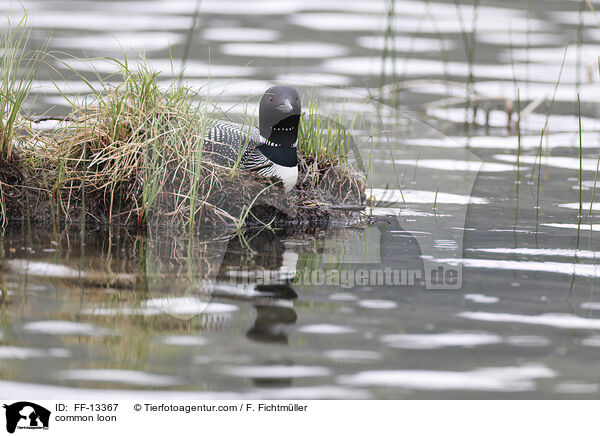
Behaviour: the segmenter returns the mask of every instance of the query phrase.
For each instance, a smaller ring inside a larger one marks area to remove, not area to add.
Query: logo
[[[14,433],[16,429],[48,429],[50,416],[51,412],[45,408],[34,403],[22,401],[23,402],[17,402],[10,405],[2,405],[6,410],[6,428],[9,433]]]

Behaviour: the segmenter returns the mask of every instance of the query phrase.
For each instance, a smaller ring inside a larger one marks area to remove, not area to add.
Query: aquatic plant
[[[472,8],[473,10],[470,26],[470,32],[467,27],[469,27],[466,23],[466,17],[463,16],[463,12],[458,0],[455,0],[455,4],[462,38],[468,65],[468,74],[466,86],[468,91],[466,96],[467,98],[465,102],[465,114],[476,102],[471,102],[471,97],[474,92],[475,81],[474,68],[476,41],[476,30],[479,4],[479,0],[474,0]],[[475,120],[476,114],[476,110],[474,107],[473,120]]]
[[[302,114],[298,137],[298,152],[305,158],[314,160],[323,163],[327,161],[330,163],[338,163],[346,164],[348,161],[348,155],[351,143],[353,141],[352,134],[356,120],[354,117],[347,126],[344,112],[334,113],[331,111],[326,115],[320,114],[318,102],[315,98],[309,97],[306,111]]]
[[[21,113],[25,102],[29,95],[34,78],[39,68],[42,52],[27,52],[27,44],[30,31],[27,27],[27,15],[26,13],[14,24],[14,18],[8,16],[7,23],[0,34],[0,45],[2,49],[0,56],[0,158],[9,159],[11,155],[16,132],[21,121]]]

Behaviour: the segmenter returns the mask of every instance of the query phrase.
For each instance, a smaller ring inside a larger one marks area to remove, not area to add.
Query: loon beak
[[[286,99],[284,103],[277,106],[276,105],[276,109],[284,113],[288,113],[292,111],[293,109],[293,107],[289,99]]]

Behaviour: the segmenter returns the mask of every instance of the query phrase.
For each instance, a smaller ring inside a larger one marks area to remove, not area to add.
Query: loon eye
[[[269,97],[268,100],[269,103],[273,103],[273,97]]]

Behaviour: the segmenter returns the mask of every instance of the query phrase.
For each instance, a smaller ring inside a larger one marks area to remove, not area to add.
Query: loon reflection
[[[297,314],[292,306],[273,304],[269,305],[265,304],[254,304],[257,313],[254,326],[247,331],[246,336],[247,338],[256,342],[262,342],[284,344],[288,344],[288,337],[286,331],[286,326],[293,325],[297,320]],[[292,300],[297,298],[297,295],[290,286],[276,285],[272,287],[277,289],[280,293],[280,298]]]
[[[256,311],[256,318],[254,324],[245,334],[248,339],[256,342],[285,344],[289,343],[285,327],[294,324],[297,320],[297,315],[292,302],[297,299],[298,295],[291,285],[296,276],[297,253],[287,248],[282,240],[268,235],[260,235],[250,240],[249,246],[242,247],[239,241],[230,241],[230,245],[224,257],[212,295],[214,298],[241,299],[252,303]],[[248,253],[249,247],[252,254],[250,258],[239,254]]]
[[[213,287],[213,297],[221,299],[240,299],[251,301],[256,311],[256,317],[253,326],[246,332],[246,337],[254,342],[288,344],[288,339],[285,327],[294,324],[297,320],[297,315],[292,303],[298,296],[292,287],[286,284],[271,284],[245,285],[241,288],[218,283]]]

